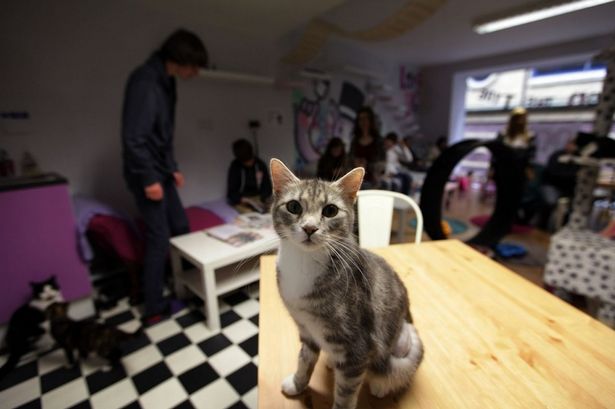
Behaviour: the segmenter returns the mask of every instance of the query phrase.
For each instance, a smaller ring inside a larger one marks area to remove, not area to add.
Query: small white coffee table
[[[185,286],[203,300],[207,326],[213,331],[220,331],[220,318],[218,304],[218,296],[242,287],[259,280],[259,255],[278,249],[280,239],[272,228],[265,229],[250,229],[259,233],[263,237],[252,242],[236,247],[210,236],[204,231],[195,232],[171,238],[171,260],[175,285],[175,290],[178,297],[185,296]],[[181,260],[183,257],[197,267],[189,270],[183,269]]]

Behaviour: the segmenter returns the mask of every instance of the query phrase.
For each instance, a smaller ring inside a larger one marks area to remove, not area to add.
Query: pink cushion
[[[131,262],[142,263],[144,252],[144,241],[139,239],[126,221],[114,216],[106,215],[96,215],[90,221],[88,225],[88,231],[93,239],[100,245],[114,252],[119,258],[125,262]],[[211,211],[196,207],[190,207],[185,209],[189,222],[190,232],[197,231],[218,225],[224,224],[224,220]],[[145,236],[145,227],[143,222],[140,218],[137,224]]]
[[[114,216],[106,215],[96,215],[90,221],[88,225],[88,230],[94,240],[103,246],[114,251],[123,261],[136,262],[141,262],[144,254],[143,242],[137,238],[134,232],[126,221]]]
[[[185,209],[189,222],[191,232],[205,229],[225,223],[224,220],[214,213],[206,209],[201,208],[197,207],[189,207]]]

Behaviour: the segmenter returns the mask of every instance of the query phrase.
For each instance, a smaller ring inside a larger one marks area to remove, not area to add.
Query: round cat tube
[[[493,212],[488,221],[474,237],[467,243],[491,247],[497,244],[501,238],[510,231],[523,193],[524,185],[524,167],[515,154],[514,150],[503,144],[494,140],[486,141],[474,139],[470,139],[455,144],[444,150],[434,162],[426,175],[421,192],[420,207],[423,214],[425,230],[432,240],[446,239],[442,226],[442,201],[446,184],[452,171],[463,158],[475,149],[482,147],[489,149],[492,155],[492,165],[494,169],[494,179],[496,186],[496,200]]]

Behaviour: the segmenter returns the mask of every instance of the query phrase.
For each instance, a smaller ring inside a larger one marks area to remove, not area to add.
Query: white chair
[[[417,221],[416,226],[415,243],[420,243],[422,235],[423,225],[423,219],[421,210],[415,201],[408,196],[400,193],[382,190],[362,190],[357,193],[358,201],[358,211],[359,243],[361,247],[383,247],[389,245],[390,239],[393,209],[397,209],[404,213],[409,208],[413,209],[415,213]],[[403,230],[405,227],[405,223],[400,223],[399,229]]]

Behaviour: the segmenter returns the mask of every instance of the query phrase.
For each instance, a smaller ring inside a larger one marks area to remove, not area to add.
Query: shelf
[[[221,80],[225,81],[247,83],[259,85],[271,86],[275,84],[275,79],[269,76],[265,76],[236,72],[212,70],[205,70],[201,69],[199,73],[202,78],[214,80]]]
[[[220,296],[234,290],[245,286],[260,279],[260,263],[256,261],[247,266],[243,266],[237,267],[237,264],[224,267],[216,270],[216,295]]]
[[[219,296],[240,288],[259,280],[260,274],[260,264],[258,258],[247,261],[243,261],[219,268],[215,270],[216,282],[215,294]],[[178,277],[181,283],[202,299],[206,296],[203,291],[203,279],[202,274],[197,268],[183,271]]]
[[[195,268],[195,269],[186,270],[181,273],[178,278],[185,286],[202,299],[204,299],[205,295],[203,291],[202,279],[202,275],[199,270]]]

